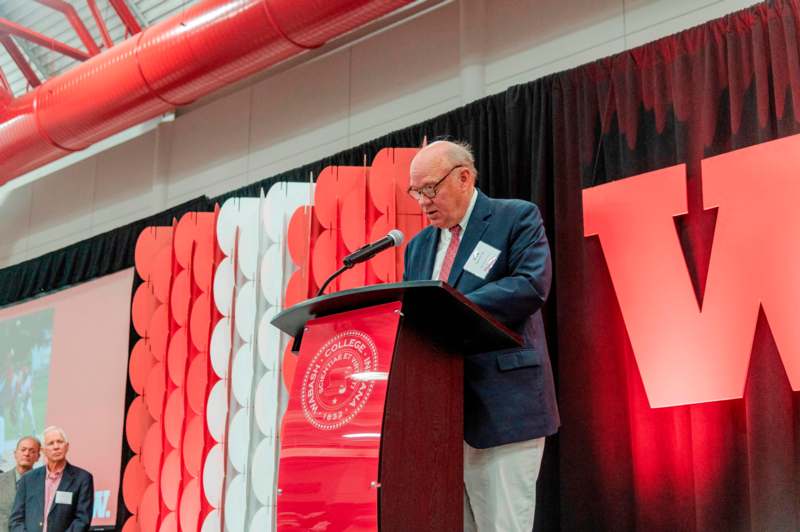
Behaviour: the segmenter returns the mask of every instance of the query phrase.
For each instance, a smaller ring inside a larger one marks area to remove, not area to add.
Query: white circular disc
[[[249,406],[254,374],[253,367],[253,359],[252,344],[245,342],[239,349],[234,358],[232,366],[232,388],[234,397],[239,404],[244,407]]]
[[[250,440],[250,409],[242,408],[233,417],[229,426],[228,455],[231,463],[238,472],[244,472],[248,462],[248,455]]]
[[[210,512],[209,513],[204,520],[201,528],[201,532],[220,532],[220,518],[218,510],[215,509]]]
[[[220,248],[226,256],[231,256],[233,253],[236,230],[239,224],[240,216],[239,203],[242,198],[232,198],[225,201],[220,210],[217,222],[217,240]]]
[[[264,297],[270,305],[279,305],[283,289],[284,279],[284,271],[281,254],[281,248],[274,244],[269,246],[261,259],[261,279],[261,290]]]
[[[255,275],[258,267],[259,239],[259,234],[251,224],[240,228],[240,240],[238,250],[238,265],[240,270],[245,277],[250,280],[255,279]]]
[[[228,381],[220,380],[213,387],[208,397],[206,412],[207,422],[210,434],[217,441],[221,443],[224,437],[226,417],[228,409],[226,387]]]
[[[257,447],[252,458],[252,467],[251,471],[252,489],[261,504],[269,506],[274,498],[274,491],[276,484],[274,477],[276,456],[274,446],[274,439],[269,438],[261,441]]]
[[[287,182],[279,182],[272,186],[267,193],[265,200],[262,205],[262,226],[265,231],[267,236],[272,242],[276,242],[281,238],[283,233],[294,210],[291,206],[287,206],[286,202],[287,198]],[[287,208],[291,210],[290,214],[286,214]],[[309,185],[304,185],[308,189]]]
[[[231,305],[235,280],[234,275],[232,262],[229,257],[225,257],[220,263],[215,273],[213,286],[214,300],[216,307],[223,316],[230,316]]]
[[[268,507],[260,507],[253,517],[250,525],[249,532],[264,532],[273,529],[271,521],[272,517]]]
[[[258,347],[259,357],[263,365],[268,371],[272,371],[276,366],[276,362],[281,352],[281,333],[279,329],[270,323],[272,319],[278,312],[278,307],[269,307],[265,311],[260,320],[258,335]]]
[[[210,356],[212,367],[217,376],[224,379],[227,375],[229,358],[231,349],[231,341],[230,318],[223,318],[215,325],[210,342]]]
[[[256,316],[256,299],[255,284],[253,281],[249,281],[239,288],[236,298],[236,313],[235,317],[236,329],[239,335],[244,341],[248,342],[252,341],[254,334],[254,328]]]
[[[275,425],[279,400],[274,380],[274,374],[268,373],[261,378],[256,388],[255,401],[255,416],[258,427],[262,434],[266,436],[273,436],[275,432]]]
[[[263,225],[271,241],[277,243],[283,242],[285,231],[289,221],[298,207],[312,204],[314,199],[314,183],[294,183],[282,182],[270,188],[265,199],[262,210],[262,217]]]
[[[246,507],[246,491],[245,476],[240,474],[235,476],[228,485],[226,491],[224,519],[227,530],[234,532],[244,532]]]
[[[222,444],[217,444],[208,452],[203,469],[203,491],[206,499],[211,506],[215,508],[219,508],[221,500],[222,489],[224,480],[224,452]],[[205,531],[205,522],[203,528]]]

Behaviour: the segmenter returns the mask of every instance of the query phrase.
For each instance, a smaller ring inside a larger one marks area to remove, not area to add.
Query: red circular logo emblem
[[[352,420],[364,407],[374,388],[374,379],[364,380],[350,377],[355,374],[374,371],[378,363],[378,353],[374,342],[370,336],[358,330],[347,330],[331,338],[320,348],[311,361],[304,375],[301,396],[301,402],[305,418],[315,427],[321,430],[332,430],[341,428]]]

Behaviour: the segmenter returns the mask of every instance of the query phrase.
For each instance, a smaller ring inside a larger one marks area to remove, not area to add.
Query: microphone
[[[332,280],[348,269],[352,268],[356,264],[363,262],[371,258],[378,253],[388,248],[398,246],[403,243],[404,235],[399,229],[393,229],[384,237],[377,241],[362,247],[347,256],[343,260],[343,266],[329,277],[318,290],[317,297],[321,296]]]
[[[357,264],[368,260],[378,253],[388,248],[398,246],[402,244],[404,237],[403,233],[397,229],[393,229],[384,237],[370,244],[366,245],[347,256],[343,260],[344,265],[349,268]]]

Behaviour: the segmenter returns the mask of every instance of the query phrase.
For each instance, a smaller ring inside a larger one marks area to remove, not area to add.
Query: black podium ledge
[[[497,321],[489,314],[472,303],[462,294],[442,281],[427,280],[375,285],[346,290],[305,300],[276,315],[270,323],[295,338],[294,351],[298,349],[306,322],[310,320],[352,310],[391,302],[400,301],[404,320],[412,320],[415,326],[431,335],[432,340],[446,333],[450,342],[456,341],[463,354],[518,347],[522,344],[520,336]]]

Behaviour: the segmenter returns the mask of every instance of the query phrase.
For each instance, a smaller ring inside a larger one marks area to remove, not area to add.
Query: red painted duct
[[[41,85],[19,98],[9,101],[0,97],[0,185],[18,176],[72,152],[83,149],[111,135],[185,104],[308,49],[317,47],[334,38],[407,4],[414,0],[206,0],[175,17],[157,24]]]

